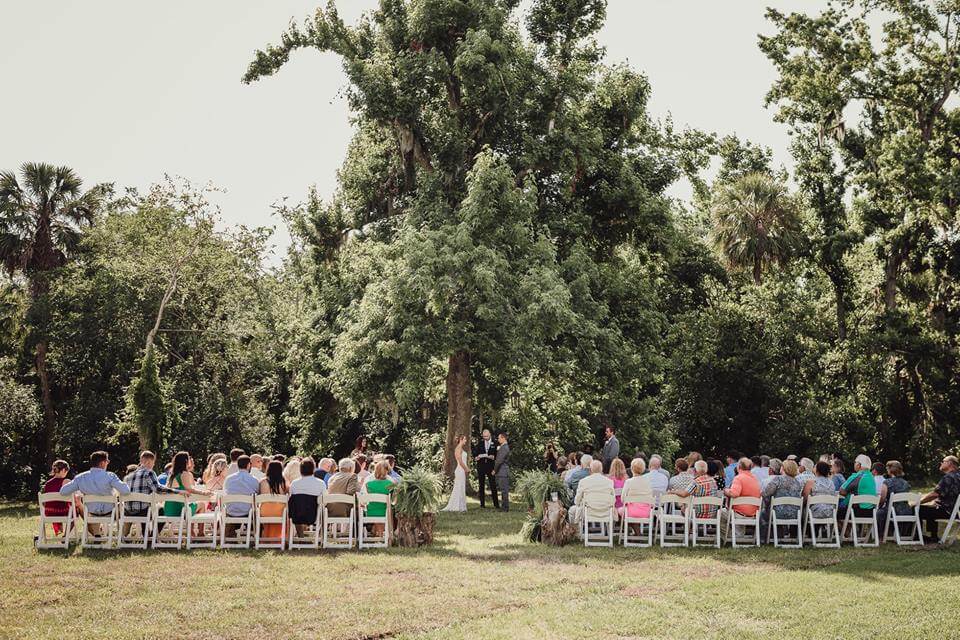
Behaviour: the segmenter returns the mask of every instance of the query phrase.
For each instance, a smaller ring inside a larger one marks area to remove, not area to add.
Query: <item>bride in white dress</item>
[[[468,469],[467,464],[467,452],[465,449],[467,442],[467,436],[460,436],[454,453],[454,457],[457,462],[457,466],[455,470],[454,483],[451,495],[447,504],[443,511],[454,512],[467,512],[466,497],[466,482]]]

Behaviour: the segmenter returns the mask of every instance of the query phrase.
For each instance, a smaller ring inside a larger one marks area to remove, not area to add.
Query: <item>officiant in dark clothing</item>
[[[498,444],[492,439],[490,431],[485,429],[482,433],[482,438],[474,448],[475,465],[478,478],[480,507],[485,508],[486,489],[484,484],[488,485],[493,499],[493,505],[495,509],[499,509],[499,500],[496,481],[494,477],[494,462]]]

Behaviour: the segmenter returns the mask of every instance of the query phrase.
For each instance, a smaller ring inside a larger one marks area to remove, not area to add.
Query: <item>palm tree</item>
[[[772,264],[784,264],[797,251],[802,237],[797,210],[784,185],[769,174],[756,172],[744,175],[721,187],[715,195],[712,208],[713,220],[712,242],[728,266],[733,269],[752,269],[753,281],[760,285],[763,269]]]
[[[13,172],[0,172],[0,262],[10,275],[21,274],[27,279],[29,303],[35,310],[49,292],[49,275],[51,271],[64,265],[79,243],[82,226],[92,222],[106,195],[108,186],[99,185],[85,192],[81,191],[82,180],[68,167],[37,163],[24,163],[20,169],[21,182]],[[35,368],[40,385],[44,424],[37,442],[37,464],[45,463],[56,424],[56,418],[47,366],[48,341],[42,314],[30,314],[39,317],[40,326],[35,328]]]

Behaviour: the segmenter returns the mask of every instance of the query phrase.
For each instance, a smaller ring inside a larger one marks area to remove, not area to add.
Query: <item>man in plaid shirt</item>
[[[155,454],[149,451],[143,451],[140,455],[140,462],[139,467],[124,479],[130,488],[132,493],[154,494],[165,490],[160,484],[154,471],[154,467],[156,459]],[[149,511],[149,504],[143,502],[133,501],[126,504],[125,513],[129,516],[147,516]]]
[[[691,496],[696,497],[716,497],[720,495],[715,481],[709,474],[707,461],[699,460],[694,464],[695,477],[688,482],[687,486],[670,492],[676,494],[683,498]],[[695,515],[699,518],[714,518],[718,509],[716,505],[697,505]]]

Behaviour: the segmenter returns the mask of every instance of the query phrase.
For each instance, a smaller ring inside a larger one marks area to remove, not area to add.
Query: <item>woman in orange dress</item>
[[[283,464],[279,461],[274,460],[267,465],[266,477],[260,481],[259,491],[260,495],[286,495],[289,489],[283,474]],[[271,540],[279,540],[283,536],[281,524],[263,524],[261,530],[261,538]],[[285,508],[284,503],[264,503],[260,509],[261,515],[268,517],[277,517],[283,515]]]

